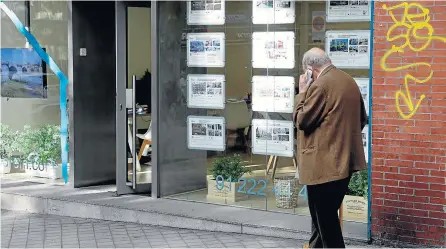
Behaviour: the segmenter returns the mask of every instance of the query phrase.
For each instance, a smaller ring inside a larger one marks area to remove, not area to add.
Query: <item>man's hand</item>
[[[307,74],[305,73],[301,75],[300,74],[299,83],[299,93],[305,93],[308,88],[310,84],[309,83],[307,84],[308,79],[307,78]]]

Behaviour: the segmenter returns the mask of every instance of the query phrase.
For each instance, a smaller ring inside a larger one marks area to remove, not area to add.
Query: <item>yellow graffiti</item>
[[[402,118],[409,119],[416,113],[426,95],[422,94],[414,107],[408,81],[413,80],[417,84],[422,84],[427,82],[433,77],[433,71],[430,64],[426,62],[418,62],[406,65],[395,67],[389,67],[387,64],[387,58],[396,53],[403,53],[405,48],[409,47],[409,49],[415,52],[422,52],[435,40],[446,42],[446,38],[433,35],[434,29],[430,22],[429,9],[424,7],[418,3],[409,3],[405,2],[391,7],[389,7],[384,3],[383,8],[387,10],[394,23],[389,29],[386,37],[388,42],[392,42],[401,39],[405,39],[405,42],[400,46],[392,45],[391,49],[385,53],[380,62],[382,69],[387,72],[395,72],[411,68],[424,67],[429,68],[430,73],[426,78],[420,79],[413,76],[409,73],[405,75],[404,80],[405,91],[400,90],[396,92],[395,96],[396,106],[398,112]],[[399,21],[395,16],[394,10],[404,8],[404,12]],[[392,36],[392,32],[400,28],[407,29],[407,31],[401,34],[395,35]],[[406,104],[410,112],[406,113],[401,110],[400,100]],[[410,39],[411,34],[417,45],[418,44],[422,44],[422,46],[417,47],[413,45]],[[417,14],[409,14],[410,8],[415,8],[419,10],[419,12],[413,11]],[[427,35],[419,35],[418,32],[423,30],[427,30]]]

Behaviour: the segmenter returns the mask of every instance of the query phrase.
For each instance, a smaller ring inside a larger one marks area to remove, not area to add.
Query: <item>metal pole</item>
[[[136,189],[136,165],[137,161],[135,160],[138,160],[136,154],[136,103],[136,77],[134,74],[132,77],[132,131],[133,129],[132,136],[132,148],[133,146],[132,155],[133,158],[132,163],[133,161],[132,170],[132,185],[133,189]]]

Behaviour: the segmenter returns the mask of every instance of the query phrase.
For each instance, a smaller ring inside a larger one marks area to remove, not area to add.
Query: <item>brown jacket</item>
[[[314,185],[347,178],[353,172],[366,169],[366,164],[362,140],[362,130],[367,123],[367,116],[363,100],[358,86],[351,76],[333,66],[328,66],[310,86],[305,93],[299,93],[295,99],[294,121],[298,131],[297,159],[299,171],[299,177],[301,184]]]

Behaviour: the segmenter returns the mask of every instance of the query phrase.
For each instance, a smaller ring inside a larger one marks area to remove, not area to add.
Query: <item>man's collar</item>
[[[317,78],[318,78],[323,75],[325,74],[333,68],[334,68],[334,65],[330,64],[330,65],[324,67],[321,71]]]

